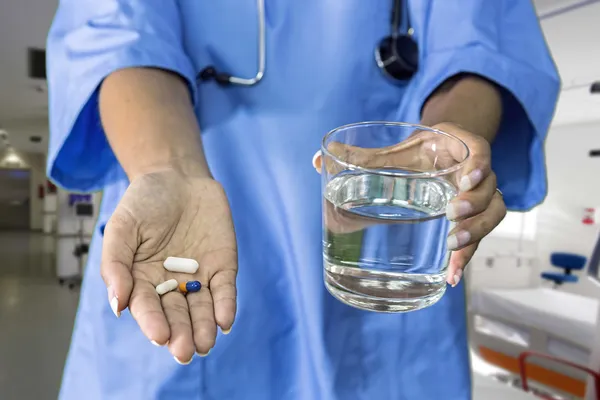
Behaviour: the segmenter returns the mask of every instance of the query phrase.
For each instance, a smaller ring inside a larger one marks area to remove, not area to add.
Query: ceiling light
[[[6,155],[6,156],[4,159],[5,162],[10,163],[21,163],[22,160],[21,159],[16,153],[12,152],[10,154]]]

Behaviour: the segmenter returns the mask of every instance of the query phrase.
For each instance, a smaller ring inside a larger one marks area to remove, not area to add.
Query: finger
[[[322,159],[322,154],[321,150],[318,150],[314,155],[312,160],[312,164],[313,166],[319,174],[321,173]]]
[[[327,146],[327,150],[338,159],[346,163],[366,168],[374,169],[388,167],[398,167],[409,168],[420,164],[421,161],[420,146],[424,141],[418,137],[413,137],[392,146],[377,148],[364,148],[338,142],[332,142]],[[330,166],[327,164],[327,170],[330,171]]]
[[[138,324],[143,334],[155,345],[162,345],[166,344],[170,336],[170,328],[162,306],[160,297],[156,291],[155,286],[141,274],[135,277],[133,290],[129,307],[132,315]]]
[[[206,287],[202,287],[200,291],[195,293],[189,293],[186,295],[191,317],[193,334],[193,339],[197,353],[203,356],[207,355],[214,345],[216,338],[216,325],[214,312],[213,299],[211,295],[211,291]]]
[[[235,284],[236,274],[236,269],[227,269],[225,270],[221,270],[214,275],[210,282],[210,291],[212,294],[212,299],[214,302],[214,315],[217,323],[225,334],[229,333],[233,324],[235,318],[237,305],[236,304],[236,296],[237,292]]]
[[[192,329],[188,304],[185,297],[181,293],[173,291],[162,296],[161,300],[163,309],[170,328],[170,337],[168,345],[169,350],[179,364],[186,365],[190,363],[195,351]]]
[[[488,176],[491,170],[491,152],[489,143],[482,137],[474,134],[454,124],[448,123],[441,123],[433,127],[442,131],[457,137],[465,143],[469,150],[470,155],[465,164],[462,170],[460,180],[458,183],[460,191],[465,192],[473,189]],[[448,141],[448,149],[457,161],[461,161],[464,157],[463,146],[455,141]]]
[[[461,279],[462,278],[464,269],[473,256],[478,247],[479,242],[477,242],[457,251],[452,252],[448,268],[447,279],[447,283],[453,287],[457,286]]]
[[[114,314],[119,318],[120,312],[128,306],[133,284],[131,270],[137,245],[136,225],[133,219],[129,214],[117,210],[106,224],[103,241],[101,261],[101,275],[107,287],[109,303]]]
[[[496,187],[497,183],[496,179],[496,175],[492,172],[477,187],[470,191],[461,193],[449,202],[446,209],[446,215],[449,220],[456,221],[472,217],[481,213],[488,208],[496,191]]]
[[[501,195],[496,191],[488,208],[478,215],[469,219],[459,222],[455,228],[451,232],[447,240],[447,247],[449,251],[460,249],[479,241],[493,230],[502,220],[506,214],[506,208]]]

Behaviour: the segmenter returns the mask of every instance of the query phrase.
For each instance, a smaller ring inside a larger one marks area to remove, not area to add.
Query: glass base
[[[430,306],[439,301],[443,296],[446,290],[446,285],[440,286],[438,290],[431,292],[424,296],[419,297],[393,298],[385,298],[353,293],[337,283],[326,271],[325,274],[325,285],[330,294],[338,300],[347,305],[363,310],[388,313],[401,313],[419,310]]]

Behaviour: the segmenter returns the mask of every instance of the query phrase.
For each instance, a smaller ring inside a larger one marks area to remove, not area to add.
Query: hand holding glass
[[[323,228],[323,249],[325,284],[330,293],[342,302],[362,309],[386,312],[405,312],[419,309],[432,305],[442,297],[446,289],[446,272],[450,254],[445,245],[451,224],[445,217],[446,206],[456,195],[462,167],[470,154],[466,144],[455,136],[429,127],[404,123],[382,122],[365,122],[340,127],[327,134],[322,142]]]

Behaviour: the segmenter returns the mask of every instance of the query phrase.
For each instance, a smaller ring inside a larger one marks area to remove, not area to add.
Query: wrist
[[[144,175],[155,173],[172,171],[183,177],[194,178],[212,178],[212,175],[205,160],[201,157],[193,155],[183,155],[165,158],[164,160],[156,160],[144,162],[126,169],[126,173],[131,182],[138,177]]]

